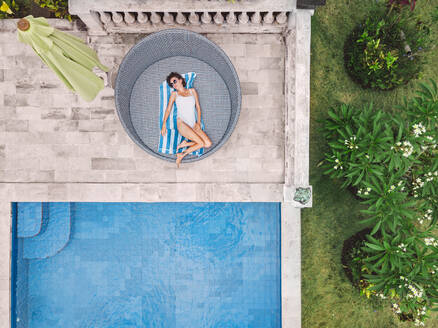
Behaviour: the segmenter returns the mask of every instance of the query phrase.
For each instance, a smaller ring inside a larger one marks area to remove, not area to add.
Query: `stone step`
[[[23,258],[30,259],[44,259],[55,255],[63,249],[67,244],[70,238],[71,224],[71,212],[70,203],[64,202],[55,203],[43,204],[43,225],[40,233],[34,237],[23,239]]]
[[[20,238],[26,238],[33,237],[39,234],[41,230],[42,226],[42,202],[21,202],[17,204],[17,236]]]

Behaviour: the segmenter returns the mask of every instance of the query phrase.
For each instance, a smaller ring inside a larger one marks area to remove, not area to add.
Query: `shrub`
[[[397,108],[402,111],[399,115],[376,111],[370,104],[359,110],[346,104],[328,111],[330,118],[326,120],[324,130],[330,149],[323,162],[326,169],[325,173],[334,178],[343,180],[342,187],[355,186],[362,201],[368,208],[361,211],[368,217],[362,221],[372,227],[363,244],[361,256],[353,261],[355,266],[351,271],[362,273],[355,284],[360,286],[364,294],[391,300],[394,312],[403,320],[415,321],[420,326],[428,316],[429,310],[438,304],[438,237],[434,235],[438,214],[438,91],[436,83],[432,81],[430,85],[422,83],[415,97]]]
[[[34,0],[40,7],[48,9],[54,13],[56,17],[61,18],[65,18],[71,21],[71,16],[68,11],[68,0]]]
[[[429,43],[429,30],[425,24],[419,21],[407,11],[395,12],[388,14],[380,8],[355,28],[345,42],[344,51],[344,60],[347,71],[354,80],[365,88],[371,88],[381,90],[389,90],[406,83],[410,80],[417,77],[424,62],[423,54]]]
[[[15,0],[4,0],[0,2],[0,19],[2,19],[14,16],[14,15],[19,9],[19,7]]]

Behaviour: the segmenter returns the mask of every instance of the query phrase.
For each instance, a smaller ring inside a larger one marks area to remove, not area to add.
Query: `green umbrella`
[[[110,69],[101,64],[94,50],[85,45],[81,39],[57,30],[50,26],[44,17],[34,18],[31,14],[18,22],[18,39],[22,42],[31,45],[34,50],[47,65],[53,70],[69,89],[77,92],[81,97],[87,101],[91,101],[95,98],[99,91],[104,88],[104,81],[92,72],[92,68],[97,67],[106,72]]]

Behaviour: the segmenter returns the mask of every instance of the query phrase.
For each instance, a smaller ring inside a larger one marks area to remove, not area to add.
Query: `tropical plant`
[[[50,11],[54,13],[56,17],[61,18],[65,18],[71,21],[71,16],[68,11],[68,0],[34,0],[40,7],[49,9]]]
[[[345,66],[352,79],[364,87],[382,90],[389,90],[401,85],[418,76],[424,61],[424,50],[429,46],[429,29],[414,16],[404,11],[391,15],[380,7],[364,21],[355,28],[345,42],[344,53]]]
[[[346,104],[329,111],[329,119],[325,120],[324,131],[330,150],[325,155],[323,165],[326,169],[325,173],[336,179],[344,180],[341,187],[353,186],[357,188],[357,193],[367,207],[361,212],[367,216],[363,222],[373,227],[362,247],[365,256],[354,261],[357,284],[365,295],[391,299],[394,311],[404,320],[412,320],[421,326],[429,314],[429,310],[438,304],[438,239],[435,234],[438,214],[438,90],[435,82],[431,80],[431,84],[421,84],[416,96],[397,108],[402,112],[397,115],[375,110],[371,104],[360,110]]]
[[[19,9],[19,7],[15,0],[3,0],[2,2],[1,0],[0,11],[0,19],[1,19],[13,16]]]

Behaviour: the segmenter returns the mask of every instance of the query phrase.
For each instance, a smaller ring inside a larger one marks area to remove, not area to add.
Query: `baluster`
[[[249,20],[249,18],[246,12],[242,12],[239,16],[239,23],[242,24],[247,24]]]
[[[199,25],[200,23],[199,16],[195,12],[191,12],[189,16],[189,22],[194,25]]]
[[[207,24],[211,23],[211,15],[207,12],[203,12],[202,16],[201,14],[201,19],[202,23]]]
[[[255,24],[259,24],[261,21],[261,17],[260,12],[256,12],[252,15],[251,20],[251,22]]]
[[[287,16],[285,12],[280,12],[282,13],[277,14],[276,19],[277,23],[281,24],[285,24],[287,21]]]
[[[138,12],[137,15],[137,21],[142,24],[143,24],[147,23],[149,19],[146,13],[142,12]]]
[[[176,18],[176,22],[179,24],[184,24],[186,22],[186,18],[184,14],[180,12],[178,12]]]
[[[155,12],[152,12],[151,15],[150,19],[153,24],[157,24],[161,22],[161,16]]]
[[[221,12],[217,12],[214,17],[214,22],[219,25],[222,24],[223,24],[224,20],[224,18]]]
[[[131,24],[135,23],[135,18],[134,14],[133,14],[129,12],[124,12],[124,20],[127,24]]]
[[[267,24],[272,24],[274,20],[274,17],[272,12],[268,12],[263,18],[263,22]]]
[[[123,21],[123,17],[120,13],[116,12],[112,12],[112,19],[115,24],[121,24]]]
[[[163,22],[166,24],[172,24],[174,23],[174,19],[173,15],[169,14],[171,13],[165,12],[164,13]]]
[[[234,12],[229,12],[229,13],[226,18],[226,22],[230,24],[235,24],[236,22],[236,16]]]
[[[99,12],[101,22],[106,25],[108,25],[113,24],[111,16],[108,12]]]

